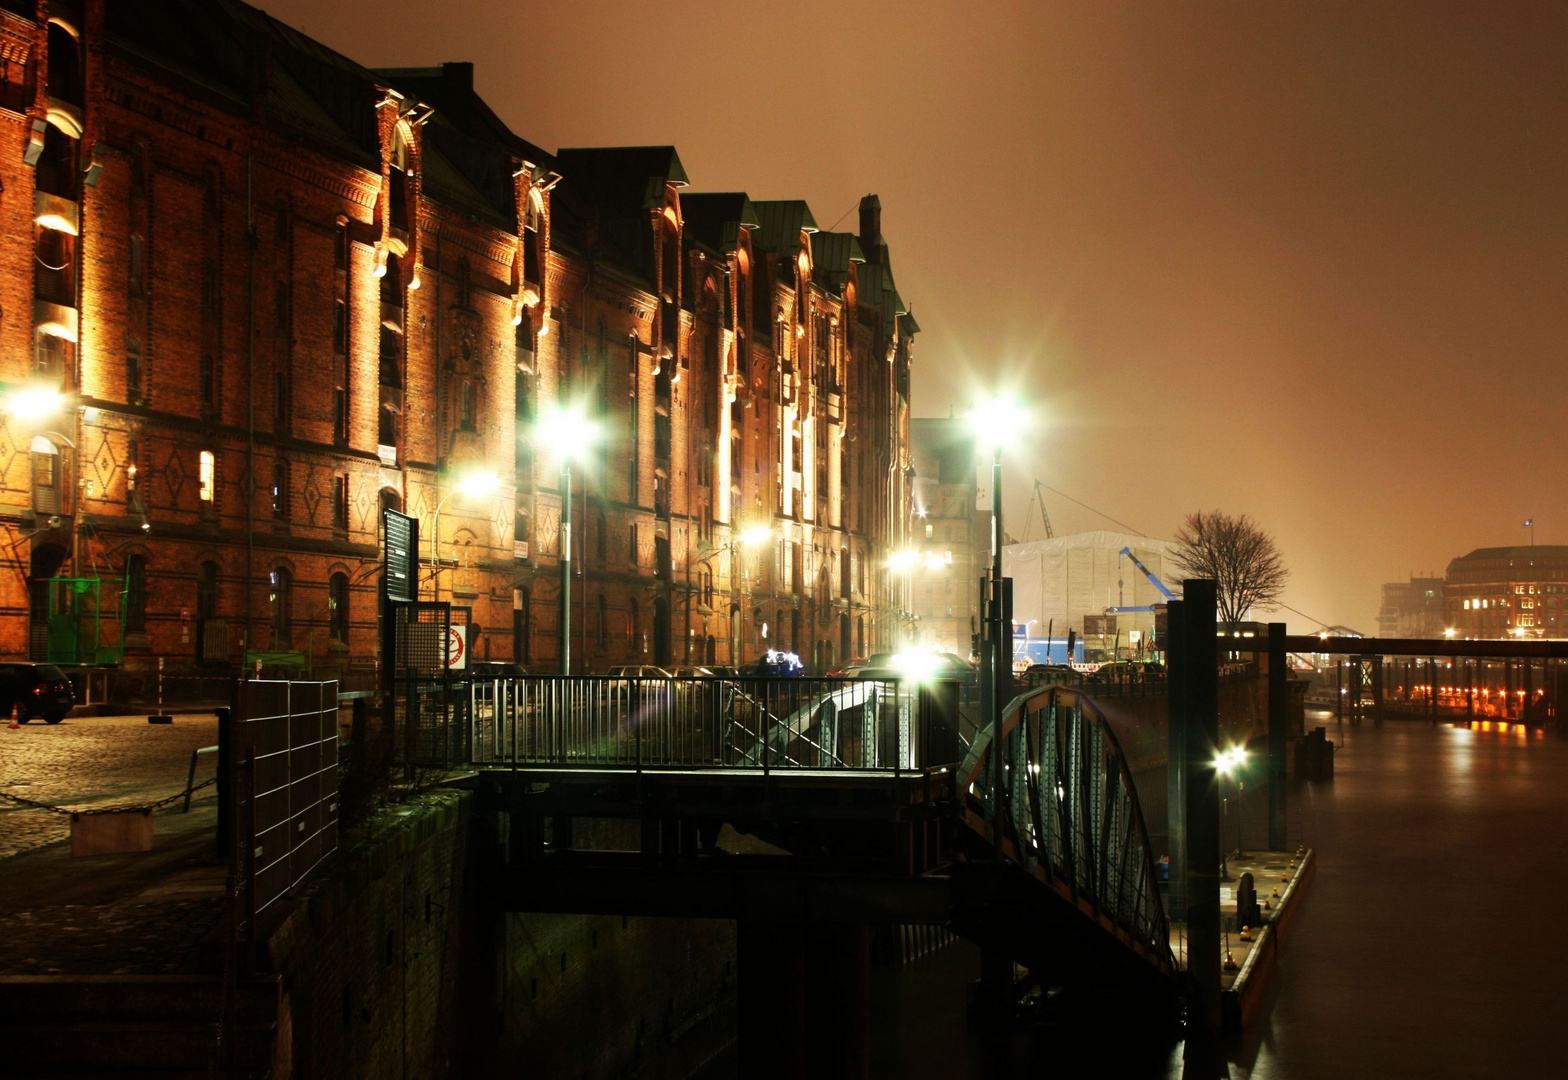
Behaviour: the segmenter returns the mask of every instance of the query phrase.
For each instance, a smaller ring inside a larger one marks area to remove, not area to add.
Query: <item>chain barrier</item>
[[[79,809],[72,809],[32,799],[0,790],[0,798],[25,807],[72,816],[86,816],[111,813],[130,812],[152,812],[184,799],[189,794],[184,788],[175,794],[151,803]],[[217,778],[213,777],[191,787],[189,795],[217,783]]]

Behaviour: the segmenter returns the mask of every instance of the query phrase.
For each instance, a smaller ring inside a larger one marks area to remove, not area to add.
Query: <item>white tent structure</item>
[[[1111,648],[1119,636],[1121,646],[1129,644],[1128,631],[1138,630],[1141,638],[1155,628],[1152,612],[1124,613],[1102,623],[1092,617],[1086,636],[1085,616],[1102,617],[1109,608],[1146,607],[1165,602],[1165,598],[1131,561],[1119,553],[1128,547],[1146,567],[1180,597],[1180,576],[1172,557],[1177,546],[1174,542],[1119,532],[1100,530],[1005,546],[1003,554],[1003,574],[1013,578],[1013,614],[1015,622],[1028,624],[1029,637],[1044,637],[1050,628],[1054,637],[1064,637],[1069,629],[1085,637],[1087,649]]]

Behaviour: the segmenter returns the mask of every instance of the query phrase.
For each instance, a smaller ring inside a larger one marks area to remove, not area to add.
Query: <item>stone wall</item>
[[[437,791],[385,810],[271,933],[266,954],[282,979],[278,1063],[281,1076],[297,1079],[522,1074],[555,1077],[684,1076],[727,1044],[734,1034],[735,930],[731,922],[502,913],[490,903],[489,870],[500,857],[495,819],[475,812],[467,792]]]

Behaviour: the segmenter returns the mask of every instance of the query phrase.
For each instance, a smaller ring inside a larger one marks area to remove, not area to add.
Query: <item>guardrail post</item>
[[[1269,641],[1268,664],[1268,716],[1269,846],[1272,851],[1286,850],[1286,772],[1288,689],[1287,683],[1288,669],[1285,643],[1286,623],[1270,623],[1268,627]]]
[[[1185,794],[1186,798],[1187,895],[1189,1022],[1196,1034],[1207,1037],[1219,1033],[1221,981],[1219,872],[1220,852],[1218,786],[1213,764],[1218,744],[1217,703],[1216,582],[1205,579],[1190,579],[1184,582],[1182,661],[1186,728]]]

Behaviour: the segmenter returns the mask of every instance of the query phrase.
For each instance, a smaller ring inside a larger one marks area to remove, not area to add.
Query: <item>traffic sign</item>
[[[447,628],[446,658],[447,668],[454,670],[466,669],[468,662],[468,627],[464,625],[452,625]]]

